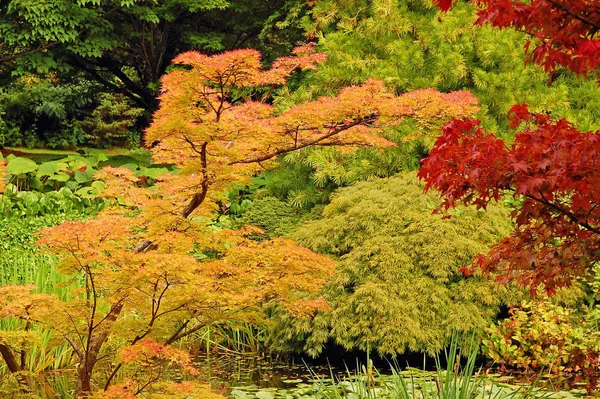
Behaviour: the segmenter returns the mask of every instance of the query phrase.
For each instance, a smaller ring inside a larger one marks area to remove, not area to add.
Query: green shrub
[[[330,338],[349,349],[373,349],[382,354],[398,354],[408,350],[435,353],[449,342],[453,330],[482,332],[495,317],[502,301],[512,295],[511,288],[498,285],[480,276],[464,277],[458,272],[460,268],[470,263],[475,254],[482,252],[512,230],[507,210],[499,206],[489,207],[488,212],[459,208],[449,220],[431,212],[440,202],[435,194],[423,194],[423,186],[412,173],[405,173],[391,178],[359,183],[336,192],[331,203],[323,209],[323,218],[301,226],[294,235],[300,243],[316,251],[329,254],[339,260],[336,270],[324,293],[331,309],[311,319],[299,319],[280,315],[281,327],[274,332],[273,341],[287,349],[300,347],[312,354],[318,353],[323,343]]]
[[[31,77],[19,79],[11,86],[0,90],[0,143],[7,146],[25,146],[29,147],[46,146],[51,148],[76,146],[85,142],[87,137],[77,121],[81,109],[91,104],[94,88],[92,84],[84,80],[77,83],[56,84],[50,81]]]
[[[105,148],[114,146],[135,147],[139,146],[140,142],[140,133],[132,130],[137,118],[143,114],[144,110],[140,108],[135,108],[125,96],[120,94],[103,93],[98,96],[98,104],[89,116],[84,119],[82,123],[82,127],[89,138],[87,142],[94,147]]]
[[[279,200],[273,197],[265,197],[256,200],[251,203],[246,211],[238,221],[243,224],[250,224],[262,228],[269,237],[275,237],[286,236],[296,228],[301,216],[299,210],[291,206],[287,203]]]

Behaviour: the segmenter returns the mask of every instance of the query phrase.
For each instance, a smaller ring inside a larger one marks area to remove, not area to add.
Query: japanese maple
[[[541,284],[550,294],[558,287],[568,285],[578,276],[588,276],[591,266],[598,261],[600,218],[597,208],[600,197],[598,185],[599,132],[580,132],[564,119],[554,120],[547,115],[530,113],[527,104],[517,104],[511,108],[509,116],[511,130],[524,125],[510,146],[492,135],[486,135],[475,120],[456,120],[445,127],[419,174],[427,183],[427,189],[434,187],[443,194],[445,208],[453,207],[458,201],[484,208],[492,200],[498,201],[501,196],[508,194],[514,197],[516,230],[494,247],[488,255],[480,255],[474,265],[489,273],[494,273],[502,280],[515,279],[533,292]],[[562,66],[582,74],[597,71],[600,66],[600,39],[596,36],[600,25],[600,3],[596,1],[535,0],[530,2],[517,0],[477,0],[481,7],[477,23],[490,23],[501,28],[512,27],[529,33],[532,37],[526,48],[534,47],[530,54],[532,59],[550,71]],[[446,12],[452,5],[452,0],[436,0],[439,7]]]
[[[532,1],[510,0],[475,0],[482,8],[478,14],[477,24],[489,23],[500,28],[511,27],[526,32],[532,37],[527,46],[532,60],[542,65],[548,70],[553,70],[560,66],[565,67],[577,73],[584,74],[596,70],[600,65],[600,39],[596,36],[600,28],[600,2],[596,0],[536,0]],[[452,0],[436,0],[437,5],[446,12],[452,5]]]
[[[458,201],[484,209],[490,201],[498,201],[504,194],[513,197],[515,202],[514,219],[517,226],[512,234],[495,245],[487,255],[480,255],[472,267],[464,270],[468,273],[478,266],[486,272],[496,274],[501,281],[512,279],[534,291],[541,283],[550,294],[558,287],[569,285],[574,277],[586,275],[593,264],[599,260],[600,248],[600,132],[581,133],[565,120],[555,121],[546,115],[529,113],[526,103],[512,107],[510,117],[512,127],[524,126],[510,145],[492,135],[485,133],[476,120],[455,120],[444,128],[433,149],[423,163],[419,176],[427,182],[426,189],[435,188],[443,195],[443,208],[454,207]]]
[[[387,90],[382,81],[372,79],[359,86],[346,87],[335,97],[325,97],[299,104],[281,112],[266,102],[271,91],[297,69],[311,69],[324,59],[324,55],[315,52],[312,45],[296,48],[292,57],[284,57],[275,61],[271,69],[262,71],[259,53],[254,50],[240,50],[209,57],[195,52],[182,53],[174,62],[189,67],[173,71],[164,77],[159,109],[156,113],[154,122],[147,131],[146,141],[156,143],[153,152],[157,162],[174,163],[181,168],[180,176],[186,176],[184,186],[169,184],[172,193],[181,201],[187,193],[190,197],[180,216],[187,217],[204,202],[203,214],[210,213],[223,191],[233,182],[245,182],[256,173],[265,168],[280,155],[311,146],[341,146],[350,150],[367,146],[394,146],[393,142],[384,139],[381,127],[398,124],[405,118],[417,119],[422,134],[440,121],[447,121],[454,117],[468,117],[478,111],[477,100],[468,92],[441,93],[432,89],[410,92],[397,96]],[[256,86],[263,86],[263,91],[257,91]]]
[[[423,127],[456,117],[471,117],[477,110],[476,100],[466,92],[442,94],[432,90],[397,96],[387,90],[382,81],[370,80],[361,85],[344,88],[336,97],[322,97],[279,112],[268,101],[273,90],[299,69],[313,69],[325,57],[310,45],[298,47],[292,56],[275,60],[270,69],[263,69],[257,50],[239,50],[211,56],[190,52],[179,55],[174,62],[182,66],[164,76],[159,109],[146,135],[156,162],[175,164],[179,171],[156,177],[151,184],[128,169],[107,167],[95,175],[107,184],[102,196],[114,203],[94,219],[65,223],[42,232],[39,244],[60,257],[59,271],[85,283],[72,291],[77,297],[63,304],[52,318],[42,318],[35,323],[60,333],[78,358],[76,397],[87,397],[99,389],[107,397],[128,397],[154,393],[164,396],[181,386],[164,385],[165,368],[174,367],[185,373],[196,373],[185,354],[172,346],[214,322],[232,321],[264,322],[264,308],[275,307],[293,316],[307,317],[328,305],[317,295],[334,268],[334,260],[301,247],[289,239],[256,239],[259,229],[249,226],[236,230],[218,228],[210,220],[217,203],[233,183],[248,181],[253,175],[272,164],[279,155],[313,146],[340,146],[349,151],[366,146],[392,146],[383,136],[382,126],[396,125],[406,118],[416,118]]]

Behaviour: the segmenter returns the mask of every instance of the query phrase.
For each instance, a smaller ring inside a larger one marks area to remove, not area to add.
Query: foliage
[[[490,0],[482,0],[477,2],[483,7],[478,13],[478,24],[488,23],[501,28],[512,27],[530,34],[532,38],[527,43],[526,48],[534,47],[530,52],[530,57],[533,61],[543,65],[546,70],[555,70],[560,66],[568,68],[577,73],[586,74],[600,67],[600,40],[596,36],[600,26],[600,3],[596,1],[547,1],[539,0],[531,2]],[[452,0],[435,0],[442,10],[446,11],[452,6]]]
[[[15,195],[4,195],[0,201],[0,276],[0,287],[19,285],[24,286],[35,284],[37,293],[53,294],[65,300],[71,297],[66,286],[71,283],[70,279],[57,273],[55,269],[57,261],[56,257],[48,254],[41,254],[34,249],[35,232],[42,228],[55,225],[71,219],[89,217],[95,209],[74,195],[67,188],[57,192],[44,193],[32,192],[21,192]],[[73,366],[72,349],[65,344],[60,345],[61,339],[53,331],[27,327],[27,320],[20,320],[12,318],[3,318],[0,322],[0,345],[20,339],[20,346],[15,347],[19,352],[19,369],[36,374],[48,369],[56,369]],[[11,378],[7,377],[6,366],[2,365],[0,369],[1,378],[0,391],[9,388]],[[7,304],[2,304],[3,311],[7,309]],[[22,334],[23,328],[28,333]],[[36,382],[32,379],[30,383]]]
[[[315,52],[311,44],[296,49],[294,56],[277,59],[270,70],[261,70],[259,54],[253,50],[242,50],[211,57],[191,52],[180,55],[174,62],[191,66],[188,70],[178,69],[165,76],[160,108],[155,115],[155,123],[148,129],[146,141],[160,141],[154,151],[157,162],[181,164],[181,160],[193,159],[180,172],[188,177],[187,187],[194,185],[196,192],[184,212],[185,217],[201,204],[209,205],[221,199],[210,197],[224,190],[232,182],[249,182],[249,177],[278,156],[309,147],[324,146],[346,147],[344,152],[352,152],[361,147],[383,147],[395,145],[383,135],[382,126],[392,126],[404,123],[408,119],[414,119],[421,125],[459,115],[471,115],[476,107],[474,98],[465,92],[442,94],[433,90],[427,90],[395,96],[388,92],[380,81],[370,80],[363,85],[345,88],[335,97],[323,97],[277,113],[273,107],[265,103],[271,91],[297,69],[315,69],[315,64],[323,61],[324,55]],[[254,86],[266,86],[267,94],[256,93],[263,101],[251,101],[248,93],[243,91]],[[214,194],[208,192],[210,186]],[[430,102],[427,97],[436,99]]]
[[[98,96],[98,104],[89,116],[83,119],[81,127],[91,139],[86,141],[94,146],[103,148],[115,146],[135,147],[139,146],[139,133],[132,131],[137,118],[141,116],[144,110],[140,108],[136,108],[131,105],[131,101],[122,95],[115,94],[103,93]]]
[[[280,159],[280,164],[272,170],[263,173],[257,195],[273,195],[286,200],[294,207],[308,209],[317,204],[328,203],[330,194],[338,188],[375,177],[388,177],[401,171],[416,169],[432,144],[435,136],[443,124],[459,115],[474,115],[479,109],[475,98],[467,92],[462,91],[447,93],[427,89],[414,91],[398,96],[398,106],[407,108],[414,115],[410,118],[405,118],[392,126],[382,125],[382,136],[394,143],[394,147],[380,148],[362,148],[356,151],[349,152],[343,148],[330,147],[307,149],[287,154]]]
[[[164,78],[164,89],[154,125],[148,131],[148,141],[159,141],[152,150],[157,161],[174,162],[181,170],[176,174],[166,173],[144,182],[131,169],[106,167],[93,176],[107,184],[101,195],[114,200],[114,206],[103,211],[95,219],[66,223],[44,231],[39,244],[62,258],[57,270],[66,276],[85,280],[84,288],[73,292],[74,298],[67,301],[28,293],[32,287],[4,287],[8,295],[18,295],[19,299],[5,317],[22,317],[34,303],[43,302],[45,311],[30,320],[38,328],[51,329],[65,338],[78,358],[76,397],[89,397],[96,383],[109,393],[127,383],[133,395],[150,394],[165,381],[166,369],[173,368],[193,374],[194,370],[172,345],[210,324],[222,321],[262,321],[264,308],[278,307],[293,315],[306,318],[327,305],[316,295],[333,269],[333,261],[299,246],[290,239],[253,240],[249,238],[261,231],[255,228],[232,230],[211,227],[209,218],[219,191],[248,178],[259,168],[254,164],[272,159],[278,155],[314,145],[352,144],[389,144],[365,126],[380,116],[391,120],[412,114],[377,82],[345,90],[336,98],[325,98],[274,116],[269,104],[232,99],[251,94],[251,86],[267,85],[267,94],[298,68],[311,68],[324,57],[305,45],[294,52],[294,56],[277,59],[270,70],[262,70],[257,51],[242,50],[211,57],[189,52],[178,57],[177,62],[190,65],[192,69],[176,69]],[[7,363],[15,363],[11,347],[18,344],[18,334],[2,355]],[[121,354],[127,348],[140,355],[133,360]]]
[[[479,257],[474,264],[487,273],[498,273],[502,280],[513,279],[534,291],[542,283],[550,294],[557,287],[569,285],[575,276],[585,276],[598,259],[600,240],[598,228],[600,215],[597,208],[600,200],[597,183],[600,177],[595,165],[600,149],[599,132],[581,133],[565,120],[554,121],[546,115],[530,113],[526,105],[515,105],[511,111],[510,119],[512,128],[525,124],[510,146],[492,135],[486,135],[476,121],[456,121],[446,126],[418,175],[427,182],[426,189],[435,188],[443,195],[445,209],[454,207],[457,202],[476,205],[480,210],[504,195],[513,196],[519,204],[512,214],[517,227],[512,234],[493,247],[488,255]]]
[[[84,80],[74,84],[55,84],[51,80],[29,77],[20,79],[0,90],[0,145],[11,146],[26,146],[31,147],[45,145],[52,148],[73,146],[84,143],[87,139],[87,135],[81,128],[77,120],[81,113],[81,109],[91,103],[93,86],[90,82]]]
[[[264,323],[265,309],[272,309],[293,319],[308,320],[328,306],[318,293],[335,266],[332,259],[299,246],[293,240],[280,238],[256,240],[259,228],[226,229],[212,222],[214,212],[233,185],[248,182],[256,172],[273,164],[278,156],[315,146],[338,146],[350,153],[361,147],[393,147],[384,130],[411,121],[420,136],[451,117],[469,117],[478,109],[472,95],[462,92],[442,94],[434,90],[422,90],[395,96],[377,79],[341,90],[335,97],[323,97],[282,111],[267,103],[273,90],[298,70],[314,69],[325,57],[308,44],[295,49],[292,56],[275,59],[270,69],[263,69],[257,50],[239,50],[211,56],[189,51],[174,59],[180,65],[164,77],[160,106],[146,137],[156,162],[175,164],[179,170],[176,174],[147,171],[145,177],[126,167],[106,167],[94,174],[92,179],[104,181],[100,196],[113,204],[94,219],[66,223],[43,231],[38,245],[61,258],[57,271],[71,281],[85,281],[80,288],[71,288],[69,300],[33,292],[30,286],[3,286],[6,300],[14,303],[2,315],[7,319],[25,318],[34,329],[53,331],[67,342],[77,358],[75,397],[89,397],[97,387],[107,395],[169,395],[160,387],[172,383],[170,369],[194,376],[188,355],[173,345],[211,324],[243,322]],[[440,295],[463,298],[470,320],[463,320],[464,312],[456,311],[465,329],[475,328],[494,313],[495,299],[470,297],[458,288],[474,286],[480,297],[485,297],[486,289],[478,279],[453,282],[456,261],[449,261],[445,273],[429,269],[423,280],[427,287],[441,283]],[[12,372],[20,371],[15,355],[28,332],[25,327],[4,344],[3,357]],[[43,165],[10,159],[7,171],[20,178],[39,171]],[[423,344],[408,341],[380,348],[382,352],[400,351]],[[69,177],[64,168],[49,168],[52,176]],[[88,171],[88,164],[71,168],[74,176]],[[490,241],[498,231],[494,228],[479,233]],[[456,251],[470,254],[473,249],[462,246]],[[444,332],[438,333],[438,346],[445,342]],[[452,283],[456,292],[444,289],[443,283]],[[338,333],[351,347],[353,340]]]
[[[259,227],[264,230],[266,234],[270,237],[286,236],[294,230],[300,220],[301,215],[298,211],[287,203],[279,200],[273,197],[263,197],[252,202],[239,220],[240,223],[253,225]]]
[[[512,309],[512,315],[498,325],[489,328],[487,338],[482,341],[484,351],[495,362],[503,366],[538,371],[543,370],[548,372],[557,371],[572,372],[581,375],[591,375],[596,371],[600,362],[600,347],[598,343],[600,336],[597,321],[547,301],[523,302],[520,307]]]
[[[506,125],[505,115],[511,105],[518,101],[526,101],[537,112],[548,111],[560,117],[565,117],[581,129],[587,130],[600,128],[599,94],[594,85],[565,71],[558,71],[549,82],[544,70],[536,65],[526,65],[521,49],[529,37],[511,29],[500,31],[489,26],[472,26],[476,18],[474,7],[465,2],[458,2],[448,13],[440,13],[430,1],[392,1],[370,0],[352,1],[320,0],[312,10],[314,21],[313,34],[319,37],[320,49],[328,54],[328,61],[305,79],[302,88],[291,96],[284,92],[279,101],[284,104],[295,101],[303,101],[313,96],[333,93],[341,86],[360,83],[369,78],[382,79],[397,92],[433,87],[443,91],[470,89],[479,100],[482,109],[479,115],[485,126],[501,135]]]
[[[278,164],[270,170],[262,172],[258,177],[253,179],[245,188],[248,198],[268,196],[273,196],[285,202],[298,209],[311,210],[317,205],[327,204],[332,193],[338,188],[347,186],[356,182],[378,177],[389,177],[401,171],[416,169],[419,165],[419,160],[425,156],[427,150],[418,140],[411,142],[395,141],[393,135],[383,134],[398,145],[386,148],[362,148],[353,152],[349,152],[330,147],[307,149],[288,154],[280,158]],[[232,204],[237,200],[233,199]]]
[[[442,348],[449,342],[453,329],[481,332],[493,319],[503,298],[509,298],[508,289],[500,287],[478,276],[463,278],[457,271],[478,252],[484,250],[511,230],[506,210],[499,207],[492,208],[489,214],[471,209],[459,209],[450,221],[429,213],[439,204],[436,195],[422,195],[423,185],[416,180],[413,173],[405,173],[392,178],[364,182],[339,190],[323,212],[323,218],[300,227],[295,235],[301,243],[314,250],[340,258],[335,273],[325,289],[325,296],[330,304],[330,310],[320,314],[312,320],[296,320],[284,319],[274,338],[275,342],[305,345],[304,349],[315,355],[329,336],[347,348],[370,348],[382,354],[398,354],[409,350],[433,353]]]
[[[513,213],[518,227],[510,237],[499,243],[487,257],[480,256],[476,263],[485,271],[498,271],[506,279],[514,279],[534,291],[538,285],[544,284],[548,293],[553,293],[556,287],[570,284],[575,276],[587,276],[598,257],[598,216],[596,210],[598,198],[594,185],[597,180],[594,165],[598,157],[598,132],[583,133],[565,120],[553,120],[546,115],[530,112],[527,103],[512,106],[509,116],[512,130],[525,122],[524,128],[510,147],[492,136],[484,136],[482,129],[477,129],[478,121],[455,121],[444,129],[444,135],[440,137],[419,175],[427,181],[427,188],[434,187],[443,193],[446,208],[453,206],[457,201],[472,203],[483,209],[489,202],[507,193],[519,198],[521,204]],[[479,22],[490,20],[493,24],[503,27],[512,25],[523,28],[540,40],[533,51],[533,58],[551,70],[561,64],[580,73],[594,71],[598,66],[597,52],[593,50],[600,43],[593,37],[596,31],[595,22],[587,19],[586,11],[599,7],[595,2],[571,3],[534,1],[530,3],[483,1],[485,6],[481,12]],[[437,4],[443,9],[449,9],[452,1],[442,1]],[[445,153],[451,157],[443,159]]]
[[[146,111],[152,111],[157,105],[155,97],[160,77],[178,52],[195,49],[214,52],[251,45],[260,45],[273,53],[289,51],[292,43],[300,39],[299,30],[292,27],[305,9],[298,0],[280,0],[267,2],[212,0],[163,0],[152,2],[141,0],[109,0],[105,1],[71,0],[55,0],[50,2],[37,0],[10,0],[0,4],[0,36],[4,39],[0,48],[0,63],[8,64],[8,70],[18,74],[56,72],[62,78],[78,79],[82,76],[101,85],[114,93],[122,93]],[[272,41],[260,36],[261,32],[279,33]],[[298,12],[297,18],[280,15],[286,10]],[[273,26],[282,22],[280,29]]]
[[[8,173],[9,191],[36,190],[42,192],[66,188],[73,191],[77,195],[86,199],[95,199],[105,185],[101,181],[97,181],[94,176],[100,163],[109,159],[102,153],[97,153],[86,157],[77,155],[70,155],[60,160],[43,162],[39,165],[29,158],[21,157],[16,157],[12,154],[7,157],[6,169]]]
[[[52,191],[45,193],[34,191],[22,191],[15,193],[6,193],[0,203],[0,213],[7,218],[38,217],[42,218],[47,215],[58,214],[62,213],[67,214],[73,213],[82,215],[96,212],[104,207],[104,201],[78,195],[67,188],[63,187],[56,191]]]

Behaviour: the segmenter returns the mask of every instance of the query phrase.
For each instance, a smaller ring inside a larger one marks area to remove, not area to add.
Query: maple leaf
[[[528,105],[524,103],[522,104],[516,104],[511,107],[508,112],[510,124],[510,128],[515,128],[521,123],[530,119],[531,115],[528,109]]]
[[[445,12],[447,12],[452,6],[452,0],[435,0],[435,2],[440,9]]]
[[[454,121],[444,128],[444,134],[439,137],[429,155],[422,163],[419,177],[426,181],[426,189],[436,188],[442,195],[444,208],[454,207],[457,202],[484,207],[491,200],[499,201],[500,195],[513,195],[520,205],[513,213],[516,224],[513,234],[493,247],[489,254],[477,258],[473,266],[504,281],[514,280],[533,291],[542,284],[548,293],[554,292],[557,287],[568,285],[577,277],[586,275],[600,254],[600,189],[597,183],[600,179],[600,132],[580,132],[565,120],[554,121],[548,117],[529,114],[525,105],[517,105],[510,111],[517,122],[527,118],[531,122],[518,134],[510,147],[491,135],[485,135],[480,129],[472,132],[478,121]]]

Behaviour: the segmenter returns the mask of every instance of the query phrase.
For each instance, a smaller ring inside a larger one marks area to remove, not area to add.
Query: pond
[[[590,381],[546,375],[536,377],[520,375],[513,376],[500,374],[491,370],[477,369],[476,378],[467,379],[455,377],[453,370],[428,371],[415,368],[403,368],[400,372],[396,367],[377,369],[364,367],[359,364],[343,369],[308,363],[291,362],[285,363],[271,360],[236,356],[222,356],[209,361],[199,359],[198,366],[208,373],[214,387],[234,399],[390,399],[398,398],[403,399],[471,399],[475,398],[490,399],[503,399],[524,397],[554,399],[592,397],[600,393],[588,392]]]
[[[212,388],[231,399],[518,399],[523,397],[549,399],[572,399],[600,397],[600,391],[592,389],[591,381],[576,378],[564,378],[553,375],[543,375],[539,377],[520,375],[502,375],[494,370],[477,368],[476,377],[468,379],[455,377],[455,370],[442,368],[439,372],[407,367],[379,367],[367,367],[356,362],[353,366],[336,367],[321,363],[294,359],[284,361],[276,358],[234,355],[220,355],[207,358],[197,358],[195,364],[202,374],[199,378],[211,381]],[[70,399],[74,384],[72,372],[52,372],[36,383],[43,398]]]

